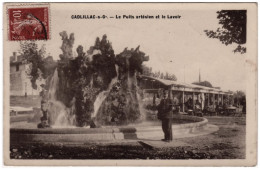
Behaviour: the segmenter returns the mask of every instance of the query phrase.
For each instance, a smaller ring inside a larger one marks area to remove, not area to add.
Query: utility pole
[[[185,64],[184,66],[184,84],[185,82]]]

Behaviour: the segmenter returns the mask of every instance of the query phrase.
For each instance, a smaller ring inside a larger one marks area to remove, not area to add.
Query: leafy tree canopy
[[[35,41],[29,42],[24,41],[26,42],[20,42],[20,52],[23,57],[23,59],[26,63],[30,64],[30,66],[26,72],[30,78],[31,80],[32,86],[34,89],[38,89],[37,88],[36,80],[41,77],[45,79],[54,72],[55,68],[56,68],[57,64],[53,59],[51,56],[46,57],[46,49],[45,45],[42,45],[42,46],[39,50],[38,45]]]
[[[207,81],[204,81],[200,82],[195,82],[191,84],[193,84],[207,87],[213,87],[211,83]]]
[[[222,10],[217,12],[217,19],[219,19],[219,24],[223,26],[215,31],[211,30],[205,30],[206,35],[210,38],[216,38],[220,40],[223,44],[228,45],[235,43],[239,45],[232,51],[236,52],[240,52],[241,54],[246,53],[246,47],[242,46],[242,45],[246,43],[246,35],[247,11],[245,10]]]
[[[148,67],[144,65],[142,66],[143,68],[143,72],[142,74],[147,76],[151,76],[151,77],[163,79],[168,80],[177,81],[177,76],[176,78],[175,74],[169,73],[168,72],[164,73],[160,71],[154,71],[153,72],[152,67]]]

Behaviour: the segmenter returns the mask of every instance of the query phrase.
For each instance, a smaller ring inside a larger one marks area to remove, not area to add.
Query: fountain
[[[101,40],[97,38],[94,45],[85,53],[81,44],[77,48],[77,57],[73,58],[72,51],[75,38],[73,33],[69,35],[64,31],[60,33],[62,41],[60,60],[56,61],[43,59],[39,58],[40,61],[32,63],[34,70],[40,70],[46,83],[42,85],[42,90],[41,94],[42,98],[41,107],[36,117],[42,116],[40,120],[38,119],[38,130],[35,122],[28,128],[19,128],[13,123],[11,127],[11,141],[34,142],[80,142],[96,140],[114,140],[125,139],[125,134],[134,133],[136,138],[161,138],[162,132],[159,121],[147,122],[144,108],[142,106],[142,99],[139,92],[141,91],[137,84],[137,75],[142,73],[142,63],[149,60],[149,56],[147,56],[141,51],[139,46],[135,49],[126,49],[116,56],[112,47],[112,43],[108,41],[105,34]],[[192,117],[186,116],[177,116],[177,119],[189,120],[193,123],[173,125],[173,130],[175,135],[193,132],[204,129],[209,127],[205,118]],[[31,72],[33,88],[36,86],[35,82],[39,75]],[[29,117],[32,121],[37,119]]]

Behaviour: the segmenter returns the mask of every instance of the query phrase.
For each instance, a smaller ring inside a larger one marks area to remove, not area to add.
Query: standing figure
[[[164,139],[162,139],[162,141],[169,142],[173,140],[172,135],[172,120],[173,116],[172,109],[173,105],[172,101],[168,96],[168,95],[164,90],[163,95],[163,99],[159,102],[161,103],[157,106],[158,114],[158,120],[159,118],[162,122],[162,129],[164,133]]]

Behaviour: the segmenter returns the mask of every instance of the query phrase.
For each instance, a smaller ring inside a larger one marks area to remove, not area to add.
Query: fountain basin
[[[16,126],[17,122],[14,122],[10,130],[10,139],[12,144],[19,143],[70,143],[82,143],[102,141],[130,140],[140,140],[144,139],[159,140],[163,138],[164,136],[160,123],[148,122],[141,124],[136,124],[125,126],[105,126],[101,128],[80,128],[76,127],[72,128],[51,128],[43,129],[29,128],[25,128],[21,127],[22,122]],[[175,118],[187,120],[194,121],[193,123],[175,124],[172,125],[174,139],[208,134],[218,130],[218,126],[208,124],[208,120],[206,118],[198,117],[183,115],[174,115]]]

